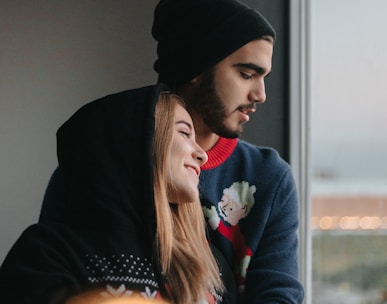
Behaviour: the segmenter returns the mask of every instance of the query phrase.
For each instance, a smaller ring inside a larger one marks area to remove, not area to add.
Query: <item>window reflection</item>
[[[387,36],[381,32],[387,27],[385,15],[387,8],[387,1],[381,0],[362,1],[358,0],[311,0],[311,7],[311,110],[312,190],[312,209],[311,226],[313,239],[312,252],[313,303],[349,303],[376,304],[387,303],[387,103],[387,87],[386,82],[387,60]]]

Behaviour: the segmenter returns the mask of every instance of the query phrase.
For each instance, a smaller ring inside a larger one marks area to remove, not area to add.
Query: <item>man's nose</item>
[[[257,81],[254,86],[250,92],[249,96],[249,100],[250,102],[259,103],[263,103],[266,101],[266,97],[265,84],[263,79]]]

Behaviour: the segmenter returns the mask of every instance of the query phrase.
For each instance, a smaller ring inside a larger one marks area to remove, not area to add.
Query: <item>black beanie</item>
[[[251,41],[267,35],[275,37],[275,31],[271,25],[259,12],[236,0],[161,0],[155,10],[152,34],[158,43],[157,52],[158,58],[154,65],[154,69],[159,75],[159,80],[174,88],[189,81],[216,64],[241,47]]]

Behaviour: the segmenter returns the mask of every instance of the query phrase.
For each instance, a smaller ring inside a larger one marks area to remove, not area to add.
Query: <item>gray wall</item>
[[[0,1],[0,209],[0,263],[21,232],[29,225],[37,221],[44,192],[51,174],[57,165],[55,132],[60,125],[83,104],[107,94],[131,88],[155,83],[157,78],[152,68],[156,53],[156,45],[150,34],[154,7],[158,0],[68,0]],[[248,4],[261,10],[274,25],[278,34],[273,61],[273,71],[267,82],[267,102],[260,106],[247,126],[243,137],[256,144],[273,146],[287,159],[288,88],[287,83],[287,0],[244,0]]]
[[[274,147],[281,155],[285,160],[289,160],[289,98],[289,49],[289,0],[244,0],[244,2],[260,11],[269,21],[274,27],[277,35],[274,49],[272,67],[272,72],[266,80],[266,87],[267,99],[265,104],[257,106],[257,111],[246,126],[242,137],[248,141],[260,145],[264,145]]]
[[[158,0],[116,0],[112,1],[100,0],[68,0],[64,1],[34,0],[0,1],[0,182],[0,264],[9,249],[25,227],[37,221],[43,195],[50,176],[57,164],[55,131],[72,113],[85,103],[107,94],[130,88],[154,83],[157,79],[152,67],[155,57],[155,43],[150,34],[154,6]]]

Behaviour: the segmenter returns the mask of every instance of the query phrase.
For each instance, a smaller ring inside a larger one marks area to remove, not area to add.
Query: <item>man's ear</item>
[[[178,89],[177,93],[185,98],[188,96],[192,95],[195,90],[199,87],[202,81],[203,77],[203,75],[201,74],[186,82]]]
[[[203,74],[200,74],[189,81],[190,86],[195,87],[199,86],[201,84],[203,76]]]

